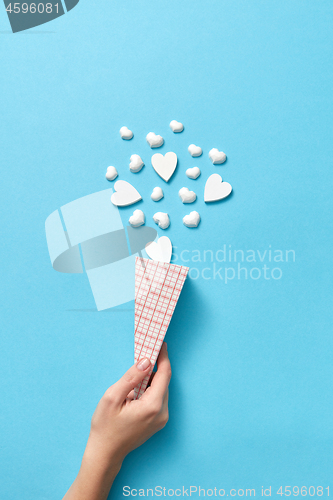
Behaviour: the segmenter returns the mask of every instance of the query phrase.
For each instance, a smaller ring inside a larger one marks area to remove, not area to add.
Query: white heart
[[[211,160],[213,164],[221,164],[225,162],[226,160],[226,155],[224,152],[220,151],[216,148],[214,148],[209,151],[209,157]]]
[[[159,187],[155,187],[151,195],[151,199],[156,202],[163,198],[164,197],[163,190]]]
[[[133,132],[132,131],[127,128],[129,127],[124,126],[122,127],[121,127],[119,132],[122,139],[127,140],[128,140],[132,139],[133,136]]]
[[[190,228],[197,227],[200,221],[200,216],[198,212],[194,211],[193,211],[189,214],[183,217],[183,224],[188,227]]]
[[[149,257],[153,260],[168,263],[170,263],[172,254],[172,245],[170,239],[166,236],[161,236],[157,242],[152,242],[147,244],[145,249]]]
[[[201,173],[200,169],[197,167],[192,167],[194,168],[189,168],[186,170],[186,174],[189,178],[193,179],[197,179],[197,177],[199,177]]]
[[[182,123],[175,120],[172,120],[169,125],[171,129],[174,133],[179,133],[183,131],[184,127]]]
[[[140,171],[144,165],[144,163],[141,158],[138,154],[132,154],[130,158],[130,162],[129,167],[131,171],[132,172],[136,173]]]
[[[202,148],[193,144],[191,144],[188,148],[188,150],[192,157],[198,157],[202,155]]]
[[[146,139],[151,148],[157,148],[162,146],[164,142],[163,136],[157,135],[153,132],[149,132],[146,137]]]
[[[133,215],[129,218],[129,222],[132,227],[138,227],[144,224],[145,222],[145,216],[142,210],[138,209],[136,210],[134,210]]]
[[[127,206],[135,203],[141,200],[141,196],[137,190],[128,182],[122,180],[118,180],[114,185],[115,192],[111,195],[111,201],[114,205],[119,206]]]
[[[169,227],[170,223],[170,219],[168,213],[158,212],[154,214],[153,217],[154,222],[158,224],[158,226],[162,229],[166,229]]]
[[[167,182],[171,177],[176,169],[177,163],[177,155],[173,152],[167,152],[164,156],[160,153],[154,154],[151,159],[152,166],[159,176]]]
[[[106,179],[110,181],[114,180],[118,175],[118,173],[115,167],[113,166],[109,166],[107,169],[106,175]]]
[[[183,203],[191,203],[195,201],[196,199],[196,195],[194,191],[190,191],[188,188],[184,187],[179,190],[179,196]]]
[[[212,174],[206,182],[204,194],[204,202],[210,202],[217,201],[225,198],[230,194],[232,190],[232,186],[227,182],[222,182],[222,177],[218,174]]]

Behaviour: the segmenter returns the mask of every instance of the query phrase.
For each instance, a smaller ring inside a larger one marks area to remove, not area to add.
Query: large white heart
[[[170,263],[172,254],[172,245],[170,239],[166,236],[161,236],[157,242],[151,242],[146,245],[145,249],[149,257],[153,260],[168,263]]]
[[[152,156],[151,161],[152,165],[154,169],[161,178],[167,182],[171,177],[176,169],[177,163],[177,155],[173,152],[169,152],[164,155],[164,157],[161,153],[157,153]]]
[[[206,182],[204,193],[204,202],[212,202],[220,200],[227,197],[232,191],[232,186],[227,182],[222,182],[222,177],[218,174],[212,174]]]
[[[139,193],[131,184],[127,182],[122,180],[118,180],[114,185],[115,192],[111,195],[111,201],[114,205],[119,206],[126,206],[134,204],[142,199]]]

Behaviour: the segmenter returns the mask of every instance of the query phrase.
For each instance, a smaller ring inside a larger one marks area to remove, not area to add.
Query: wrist
[[[116,476],[120,470],[124,459],[119,453],[105,446],[105,443],[90,436],[82,459],[82,466],[87,469],[89,469],[105,476]]]
[[[66,494],[64,499],[73,500],[107,500],[113,482],[121,467],[122,463],[115,457],[109,456],[108,459],[93,446],[91,446],[91,442],[88,440],[87,446],[83,456],[79,472],[73,484]]]

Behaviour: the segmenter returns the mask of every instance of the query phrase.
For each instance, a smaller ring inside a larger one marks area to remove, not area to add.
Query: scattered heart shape
[[[115,191],[111,197],[111,201],[114,205],[119,206],[127,206],[136,203],[142,199],[140,194],[131,184],[127,182],[122,180],[118,180],[114,186]]]
[[[153,260],[168,263],[170,263],[172,254],[172,245],[170,239],[166,236],[161,236],[157,242],[151,242],[146,245],[145,249],[149,257]]]
[[[127,140],[129,140],[133,138],[133,132],[125,126],[124,126],[122,127],[121,127],[119,132],[122,139]]]
[[[199,168],[200,167],[192,167],[194,168],[189,168],[186,170],[186,174],[189,178],[193,179],[197,179],[200,176],[201,172]]]
[[[184,127],[182,123],[175,120],[172,120],[169,125],[171,130],[175,133],[179,133],[183,131]]]
[[[168,182],[175,170],[177,165],[177,155],[173,152],[169,152],[164,155],[164,157],[161,153],[157,153],[152,156],[151,161],[153,167],[157,174],[164,180]]]
[[[190,191],[188,188],[184,187],[179,190],[179,196],[181,199],[183,203],[193,203],[196,199],[196,194],[194,191]]]
[[[227,182],[222,182],[222,177],[218,174],[212,174],[206,182],[204,193],[204,202],[212,202],[220,200],[225,198],[230,195],[232,190],[232,186]]]
[[[224,152],[220,151],[216,148],[214,148],[209,151],[209,157],[211,160],[213,164],[221,164],[225,162],[226,160],[226,155]]]
[[[169,215],[166,213],[160,212],[158,212],[154,214],[153,218],[154,222],[158,224],[158,226],[162,229],[167,229],[165,228],[169,227],[170,223]]]
[[[188,150],[192,157],[198,157],[202,155],[202,148],[193,144],[191,144],[188,148]]]
[[[129,167],[131,172],[136,173],[140,171],[144,165],[144,163],[141,158],[138,154],[132,154],[130,158],[130,162]]]
[[[146,137],[146,141],[147,141],[151,148],[157,148],[162,146],[164,142],[164,141],[163,137],[152,132],[149,132]]]
[[[106,176],[105,176],[107,180],[112,181],[118,176],[118,173],[115,167],[113,166],[109,166],[107,169]]]
[[[200,222],[200,216],[198,212],[194,211],[193,211],[189,214],[183,217],[183,223],[186,227],[193,228],[198,226]]]
[[[151,199],[156,202],[163,198],[164,196],[163,190],[159,187],[155,187],[151,195]]]
[[[138,209],[134,211],[132,216],[129,218],[129,222],[132,227],[138,227],[144,224],[145,222],[145,216],[142,210]]]

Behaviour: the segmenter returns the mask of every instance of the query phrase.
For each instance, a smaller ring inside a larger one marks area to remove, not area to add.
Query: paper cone
[[[135,362],[145,357],[149,358],[153,367],[155,364],[176,305],[188,272],[189,268],[187,267],[136,257],[135,272]],[[134,399],[138,399],[144,392],[147,386],[152,370],[134,390]]]

